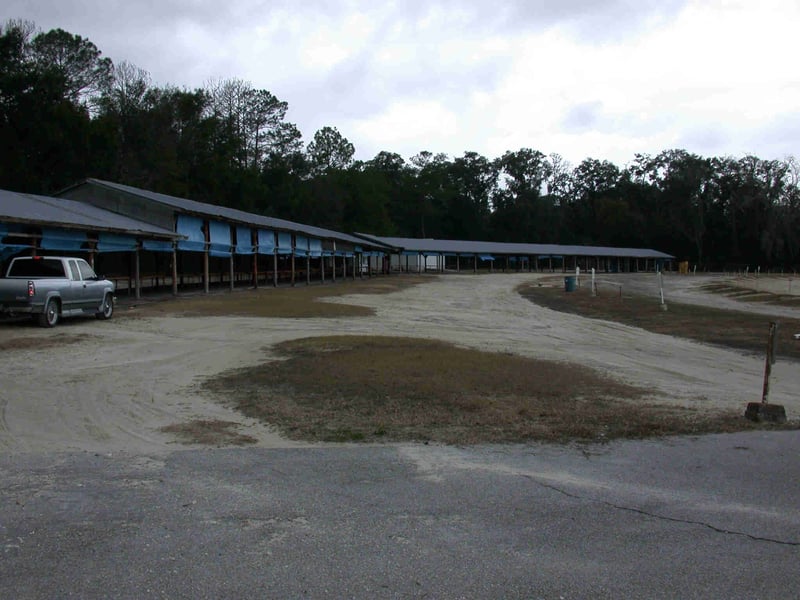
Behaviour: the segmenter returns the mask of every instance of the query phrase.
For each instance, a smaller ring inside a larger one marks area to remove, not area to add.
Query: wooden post
[[[172,262],[171,268],[172,270],[172,295],[177,297],[178,293],[178,277],[177,273],[178,269],[177,263],[178,259],[177,254],[177,250],[175,247],[173,241]]]
[[[234,290],[234,252],[232,247],[231,249],[231,253],[229,261],[229,271],[230,287],[230,291],[233,292]]]
[[[291,260],[291,287],[295,287],[295,265],[296,267],[295,258],[294,236],[292,236]]]
[[[209,270],[209,227],[207,219],[203,225],[205,241],[203,260],[203,275],[204,293],[209,294],[210,284],[209,279],[210,275]]]
[[[141,287],[140,264],[140,252],[138,245],[135,251],[134,259],[134,263],[135,291],[135,298],[140,300],[141,296]]]
[[[764,378],[761,402],[751,402],[746,405],[745,417],[751,420],[759,422],[762,421],[781,423],[786,422],[786,414],[785,407],[781,405],[768,403],[769,389],[769,381],[771,373],[771,367],[775,363],[778,322],[770,322],[766,356]]]
[[[253,288],[258,289],[259,284],[258,261],[258,252],[259,248],[258,243],[258,229],[251,229],[251,245],[253,249],[253,262],[252,266],[253,272]]]
[[[305,263],[306,265],[306,285],[310,285],[310,254],[307,254]]]
[[[769,322],[769,330],[766,355],[763,387],[762,394],[762,404],[768,404],[769,386],[769,380],[771,373],[771,368],[775,361],[775,354],[777,337],[776,335],[778,326],[778,322]]]

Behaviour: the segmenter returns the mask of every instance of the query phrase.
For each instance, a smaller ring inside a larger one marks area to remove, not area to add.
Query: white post
[[[576,286],[579,287],[580,287],[580,267],[576,265],[575,271],[576,281]]]
[[[667,306],[664,301],[663,284],[663,275],[659,270],[658,275],[660,295],[660,302],[661,302],[660,306],[662,311],[667,311]]]
[[[595,270],[594,266],[591,270],[591,294],[592,296],[596,296],[596,291],[595,274]]]

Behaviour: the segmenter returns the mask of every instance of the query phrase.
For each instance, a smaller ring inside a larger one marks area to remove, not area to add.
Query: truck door
[[[76,260],[67,260],[68,270],[67,276],[70,280],[68,286],[65,286],[61,294],[62,306],[62,310],[68,311],[79,308],[83,291],[83,284],[78,266]]]
[[[72,263],[74,262],[80,278],[80,289],[78,292],[77,303],[75,307],[85,309],[100,306],[100,297],[97,285],[99,284],[93,270],[85,260],[79,258],[73,261],[70,259],[70,270],[72,267]]]
[[[87,309],[99,307],[101,301],[103,297],[103,281],[98,281],[94,271],[88,263],[81,259],[76,260],[82,282],[82,288],[80,296],[80,308]]]

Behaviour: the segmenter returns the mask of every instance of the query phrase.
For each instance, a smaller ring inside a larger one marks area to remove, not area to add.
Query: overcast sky
[[[149,72],[155,84],[197,88],[212,79],[239,78],[289,103],[287,120],[297,124],[307,143],[321,126],[334,126],[356,146],[356,159],[368,160],[384,149],[407,158],[423,150],[457,156],[471,150],[492,158],[526,147],[561,155],[575,165],[587,157],[610,160],[622,167],[638,153],[654,153],[678,147],[706,156],[754,154],[766,160],[800,154],[800,77],[797,66],[800,30],[799,0],[545,0],[306,1],[300,0],[4,0],[0,9],[2,21],[25,18],[44,30],[58,27],[90,39],[113,62],[128,61]]]

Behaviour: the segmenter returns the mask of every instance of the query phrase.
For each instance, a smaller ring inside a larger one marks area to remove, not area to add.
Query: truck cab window
[[[81,277],[80,276],[80,272],[77,265],[76,261],[71,260],[70,262],[69,260],[70,278],[74,281],[80,281]]]
[[[96,275],[90,265],[86,262],[81,260],[82,261],[78,261],[78,265],[82,279],[87,280],[96,279]]]

